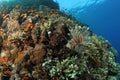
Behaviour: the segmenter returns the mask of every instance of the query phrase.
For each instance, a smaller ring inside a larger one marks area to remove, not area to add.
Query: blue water
[[[91,30],[97,34],[97,35],[102,36],[110,42],[115,49],[117,49],[117,50],[119,54],[118,59],[119,64],[120,62],[120,0],[107,0],[105,1],[101,0],[101,2],[101,3],[99,2],[99,4],[95,2],[91,2],[91,4],[86,3],[85,2],[85,0],[83,2],[83,3],[82,2],[78,3],[76,3],[76,1],[80,1],[81,0],[72,1],[74,0],[69,0],[69,2],[66,2],[68,6],[67,7],[65,3],[63,3],[59,0],[60,5],[61,9],[65,9],[70,10],[69,12],[75,16],[78,21],[81,21],[89,25]],[[100,0],[86,0],[86,2],[95,1],[100,1]],[[72,7],[76,6],[77,6],[76,8],[72,8]],[[83,6],[83,4],[84,2],[85,4]],[[70,5],[71,3],[71,7]],[[75,2],[75,5],[74,4]]]

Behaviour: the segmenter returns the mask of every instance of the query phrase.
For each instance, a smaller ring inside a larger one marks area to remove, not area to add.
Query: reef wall
[[[17,6],[12,7],[8,8],[2,7],[0,12],[0,26],[1,24],[0,31],[0,80],[16,80],[14,79],[21,80],[75,80],[117,80],[117,79],[120,75],[120,66],[116,61],[117,51],[113,48],[109,42],[102,37],[97,35],[88,28],[90,27],[82,23],[78,22],[71,16],[66,15],[64,12],[59,11],[59,7],[58,6],[54,8],[52,7],[40,4],[39,7],[34,5],[34,7],[31,5],[26,6],[22,5],[23,6],[14,4]],[[46,2],[41,2],[46,5]]]

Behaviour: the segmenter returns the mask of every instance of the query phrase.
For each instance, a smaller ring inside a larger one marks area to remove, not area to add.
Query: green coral
[[[62,61],[58,61],[55,66],[53,66],[50,70],[50,76],[53,77],[57,77],[55,76],[60,77],[58,78],[63,80],[64,78],[66,80],[73,79],[77,80],[79,78],[77,76],[83,73],[86,69],[86,62],[85,61],[81,63],[79,63],[80,61],[79,62],[77,57],[70,57],[72,58],[68,58]]]

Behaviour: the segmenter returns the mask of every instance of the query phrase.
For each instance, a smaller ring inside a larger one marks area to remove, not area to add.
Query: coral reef
[[[0,9],[5,11],[0,11],[0,26],[1,24],[0,31],[0,80],[118,80],[116,79],[120,77],[120,65],[116,61],[117,51],[113,48],[109,42],[102,37],[97,35],[91,31],[87,25],[82,23],[78,22],[71,16],[66,15],[65,13],[58,10],[59,6],[51,0],[47,1],[48,0],[42,1],[41,2],[38,8],[38,3],[36,6],[34,5],[25,9],[23,8],[26,7],[21,4],[16,6],[8,7],[5,10],[4,7],[0,7],[2,8]],[[30,4],[34,1],[32,1],[28,4]],[[49,1],[50,5],[47,5],[48,4]],[[55,6],[52,5],[51,4],[55,4]],[[34,2],[37,3],[37,0]]]

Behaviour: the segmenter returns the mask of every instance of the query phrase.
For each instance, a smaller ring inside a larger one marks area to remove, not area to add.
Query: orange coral
[[[5,72],[7,75],[11,75],[11,71],[10,70],[6,70]]]
[[[36,29],[36,27],[31,23],[26,23],[22,25],[26,26],[24,27],[24,31],[28,31],[30,29]]]
[[[22,17],[26,18],[27,16],[27,14],[25,13],[21,14],[20,17]]]
[[[37,13],[36,12],[34,16],[36,17],[39,17],[39,14]]]
[[[21,63],[24,59],[25,54],[22,50],[21,52],[18,52],[18,55],[16,59],[15,58],[15,63]]]
[[[6,61],[4,59],[0,59],[0,63],[4,63]]]
[[[59,15],[54,13],[50,15],[53,17],[55,17]]]
[[[8,58],[5,59],[1,58],[0,59],[0,63],[2,64],[6,63],[7,65],[8,61]]]

